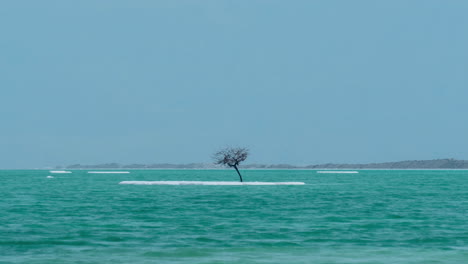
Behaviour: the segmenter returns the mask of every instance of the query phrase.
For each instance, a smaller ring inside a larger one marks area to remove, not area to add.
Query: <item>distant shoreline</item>
[[[247,171],[273,171],[277,170],[292,171],[308,171],[331,170],[347,170],[370,171],[468,171],[468,168],[386,168],[372,169],[364,168],[366,169],[346,168],[315,169],[305,168],[239,168]],[[135,168],[131,169],[127,168],[126,171],[156,171],[185,170],[189,171],[192,170],[197,171],[195,170],[201,171],[205,170],[209,171],[224,170],[231,170],[231,168],[224,168]],[[33,171],[47,171],[54,170],[51,168],[28,168],[4,169],[0,168],[0,171],[30,170]],[[108,170],[110,171],[119,169],[107,168],[93,168],[93,170]],[[75,171],[88,171],[91,169],[69,169]]]
[[[345,170],[349,169],[356,170],[468,170],[468,160],[446,159],[435,159],[431,160],[412,160],[393,162],[374,163],[362,164],[349,164],[331,163],[314,165],[300,166],[285,164],[248,164],[239,166],[241,169],[260,170],[321,170],[334,169]],[[104,164],[85,165],[77,164],[65,166],[58,166],[52,169],[83,170],[99,169],[114,170],[179,170],[183,169],[204,170],[214,170],[227,169],[210,163],[171,164],[167,163],[155,164],[135,164],[123,165],[116,163],[106,163]]]
[[[332,170],[355,170],[364,171],[369,170],[367,171],[390,170],[448,170],[459,170],[461,171],[468,170],[468,168],[458,168],[460,169],[444,168],[403,168],[397,169],[399,168],[377,169],[371,169],[341,168],[319,169],[301,168],[239,168],[245,170],[301,170],[305,171]],[[232,170],[228,167],[223,168],[140,168],[126,169],[127,171],[146,170]],[[35,168],[31,169],[25,168],[27,169],[0,169],[1,170],[52,170],[49,168]],[[105,168],[94,168],[94,170],[108,170],[110,171],[115,170],[119,169]],[[76,171],[89,171],[89,169],[69,169]]]

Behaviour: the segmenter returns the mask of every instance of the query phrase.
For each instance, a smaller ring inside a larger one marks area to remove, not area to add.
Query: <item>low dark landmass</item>
[[[409,161],[389,162],[381,163],[359,164],[331,164],[313,165],[307,166],[304,168],[313,169],[329,169],[333,168],[342,169],[346,168],[359,169],[468,169],[468,160],[444,159],[436,159],[434,160],[413,160]]]
[[[253,164],[241,165],[240,168],[247,169],[468,169],[468,160],[444,159],[436,159],[432,160],[417,160],[379,163],[359,164],[339,164],[331,163],[315,165],[302,166],[298,166],[286,164],[275,164],[271,165],[261,164]],[[174,164],[165,163],[157,164],[133,164],[123,165],[116,163],[104,163],[106,164],[85,165],[77,164],[65,166],[58,166],[57,169],[63,168],[70,169],[209,169],[224,168],[215,164],[207,163]]]

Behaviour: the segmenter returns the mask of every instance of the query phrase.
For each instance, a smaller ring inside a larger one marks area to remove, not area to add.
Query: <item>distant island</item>
[[[240,168],[245,169],[468,169],[468,160],[446,159],[435,159],[433,160],[414,160],[394,162],[375,163],[363,164],[343,164],[331,163],[314,165],[300,166],[285,164],[253,164],[241,165]],[[57,169],[63,168],[70,169],[218,169],[224,167],[210,163],[171,164],[167,163],[143,164],[130,164],[124,165],[116,163],[103,163],[105,164],[86,165],[76,164],[65,166],[56,166]]]

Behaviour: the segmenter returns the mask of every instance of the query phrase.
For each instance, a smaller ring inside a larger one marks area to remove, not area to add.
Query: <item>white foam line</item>
[[[118,184],[139,185],[304,185],[304,182],[241,182],[221,181],[123,181]]]
[[[326,171],[317,171],[317,173],[327,173],[342,174],[355,174],[360,172],[356,171],[338,171],[328,170]]]
[[[127,174],[131,172],[126,171],[88,171],[88,173],[93,174]]]
[[[57,170],[51,170],[50,173],[58,173],[56,174],[61,173],[63,174],[64,173],[73,173],[71,171]]]

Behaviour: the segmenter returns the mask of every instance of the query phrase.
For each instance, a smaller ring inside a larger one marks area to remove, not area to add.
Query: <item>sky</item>
[[[363,0],[292,1],[256,0],[225,1],[219,0],[134,0],[22,1],[0,1],[0,168],[39,168],[58,165],[108,163],[177,163],[210,162],[213,152],[225,146],[249,147],[251,154],[246,163],[286,163],[300,165],[327,163],[358,163],[445,158],[468,159],[468,1],[400,0],[385,1]]]

